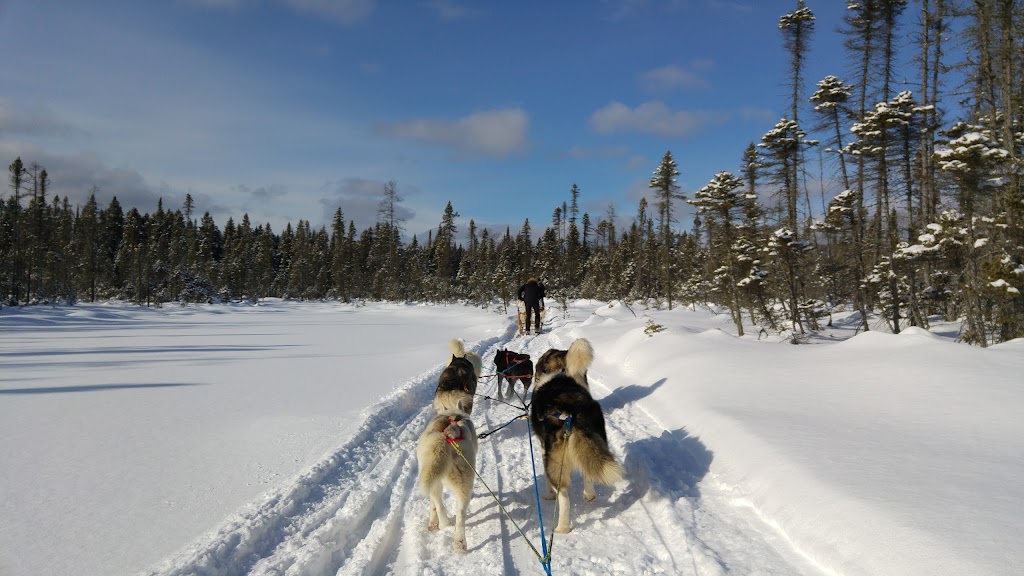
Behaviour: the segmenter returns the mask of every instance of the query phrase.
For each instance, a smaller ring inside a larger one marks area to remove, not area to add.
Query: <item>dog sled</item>
[[[516,302],[517,308],[517,330],[520,335],[525,334],[526,320],[526,309],[525,302],[519,300]],[[545,307],[540,307],[540,323],[535,326],[534,330],[539,333],[545,321],[546,309]]]

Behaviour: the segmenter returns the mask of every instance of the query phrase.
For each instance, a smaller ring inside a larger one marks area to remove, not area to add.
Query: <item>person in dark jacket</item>
[[[535,278],[531,277],[524,285],[519,288],[517,295],[518,300],[524,301],[526,311],[525,316],[525,332],[529,334],[531,327],[531,311],[532,309],[534,322],[536,329],[535,333],[539,333],[541,328],[540,314],[544,307],[543,299],[545,296],[545,290],[544,285]]]

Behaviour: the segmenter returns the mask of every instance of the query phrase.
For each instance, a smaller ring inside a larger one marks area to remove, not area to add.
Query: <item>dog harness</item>
[[[447,442],[454,444],[455,442],[463,439],[463,431],[460,425],[456,424],[457,420],[453,417],[449,416],[447,419],[450,424],[455,424],[459,431],[459,435],[456,437],[452,437],[448,435],[447,431],[449,427],[446,427],[442,434],[445,438]]]

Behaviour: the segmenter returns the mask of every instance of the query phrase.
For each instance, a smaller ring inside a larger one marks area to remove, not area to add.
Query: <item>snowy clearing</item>
[[[465,307],[272,303],[255,306],[168,307],[154,310],[113,304],[0,310],[0,551],[0,573],[12,576],[35,574],[544,574],[535,554],[478,480],[467,521],[468,554],[451,552],[451,530],[426,531],[428,502],[416,485],[415,443],[431,412],[430,400],[453,336],[483,356],[487,375],[500,346],[538,356],[550,347],[565,348],[578,336],[588,337],[598,352],[590,383],[606,414],[611,448],[626,466],[628,479],[613,489],[599,486],[596,503],[583,502],[580,482],[573,483],[574,532],[554,536],[552,574],[1013,574],[1024,558],[1014,536],[1024,524],[1022,410],[1024,399],[1018,381],[1024,362],[1024,342],[1014,341],[985,350],[952,343],[939,330],[854,334],[840,323],[805,347],[728,335],[728,318],[699,310],[647,310],[580,301],[564,314],[550,306],[544,335],[516,337],[511,316]],[[536,548],[541,545],[526,423],[520,419],[481,441],[477,470]],[[472,416],[479,432],[491,431],[519,414],[512,406],[481,399]],[[542,501],[545,534],[550,537],[555,504]],[[644,333],[648,318],[666,328],[650,338]],[[478,392],[494,395],[494,379],[484,379]]]

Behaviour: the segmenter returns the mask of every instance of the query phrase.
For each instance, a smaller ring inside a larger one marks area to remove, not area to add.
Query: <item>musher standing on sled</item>
[[[544,309],[543,300],[545,296],[545,290],[544,285],[535,278],[530,277],[525,285],[519,288],[517,295],[518,300],[524,301],[525,307],[525,333],[529,335],[531,328],[531,309],[533,312],[533,317],[535,320],[536,329],[534,333],[539,335],[541,328],[540,312]]]

